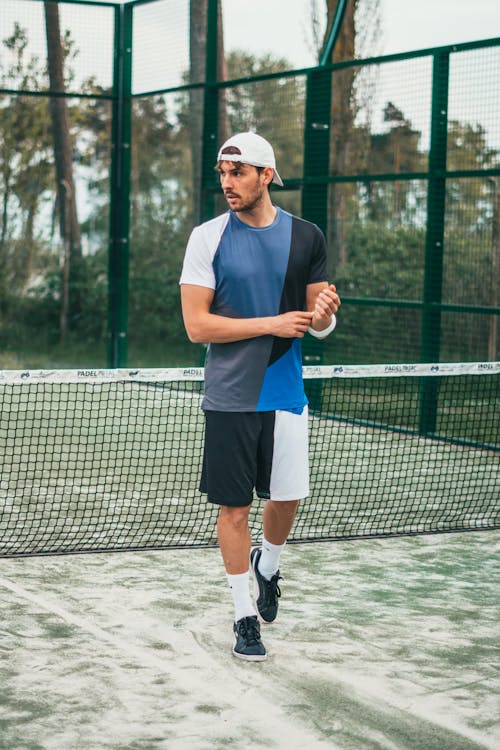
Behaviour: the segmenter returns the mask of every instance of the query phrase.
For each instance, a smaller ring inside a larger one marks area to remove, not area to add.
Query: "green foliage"
[[[227,90],[227,107],[231,132],[255,130],[261,133],[275,145],[275,152],[278,165],[283,165],[282,170],[288,178],[299,177],[302,173],[302,142],[304,122],[305,92],[305,82],[303,77],[287,77],[246,83]],[[234,79],[287,71],[292,68],[287,60],[274,58],[267,54],[259,57],[240,51],[234,51],[227,55],[228,79]]]
[[[350,225],[347,234],[348,260],[341,273],[334,279],[341,297],[367,300],[408,301],[421,299],[423,282],[425,229],[410,227],[386,228],[382,223],[357,221]],[[325,361],[349,363],[369,362],[412,361],[418,359],[419,333],[419,318],[414,311],[406,315],[396,307],[345,304],[340,311],[338,328],[326,345]]]
[[[395,229],[389,229],[376,222],[357,222],[350,226],[347,239],[348,245],[348,260],[338,280],[338,285],[344,289],[344,294],[351,296],[392,300],[418,300],[422,298],[425,236],[425,230],[401,226]]]
[[[61,366],[83,364],[104,365],[107,338],[110,135],[111,106],[92,78],[83,83],[83,91],[96,97],[68,101],[83,244],[83,258],[73,276],[71,293],[76,299],[68,339],[61,343],[62,257],[64,249],[58,234],[54,160],[47,98],[6,94],[0,97],[0,349],[10,352],[46,351],[46,358],[23,354],[22,362],[55,363]],[[186,242],[192,227],[194,199],[190,99],[186,92],[133,99],[129,299],[129,359],[136,365],[200,364],[202,352],[188,343],[181,318],[178,283]],[[388,103],[384,111],[388,130],[379,134],[353,121],[346,145],[348,169],[360,174],[359,182],[344,184],[340,214],[329,220],[342,222],[346,256],[334,277],[342,297],[396,301],[421,301],[423,292],[426,213],[426,181],[362,179],[365,175],[425,171],[428,156],[420,146],[421,135],[395,104]],[[258,129],[275,144],[278,165],[285,178],[301,177],[305,98],[304,76],[281,76],[269,81],[248,81],[254,75],[287,72],[291,67],[288,61],[239,51],[227,55],[227,78],[247,80],[225,92],[230,130]],[[491,285],[487,284],[492,268],[492,191],[487,179],[448,180],[443,298],[450,302],[487,305],[492,302]],[[343,306],[337,331],[325,351],[327,362],[412,361],[419,358],[420,316],[419,311],[359,304]],[[498,152],[489,146],[484,128],[469,123],[451,122],[448,137],[448,169],[484,169],[498,164]],[[17,25],[3,43],[11,61],[0,75],[0,86],[38,91],[46,86],[46,66],[29,53],[27,32]],[[446,322],[443,352],[459,351],[463,359],[478,351],[474,339],[488,334],[484,323],[464,334],[463,328]],[[274,201],[295,213],[300,213],[300,191],[276,191]],[[67,33],[64,38],[67,84],[72,82],[71,67],[78,51]]]

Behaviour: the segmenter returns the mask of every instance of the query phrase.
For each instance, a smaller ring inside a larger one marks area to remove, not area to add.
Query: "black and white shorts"
[[[259,498],[285,501],[302,499],[309,494],[308,433],[308,410],[305,406],[301,415],[285,411],[251,412],[229,412],[205,411],[205,444],[200,491],[207,494],[210,502],[227,506],[248,506],[252,501],[255,493]]]

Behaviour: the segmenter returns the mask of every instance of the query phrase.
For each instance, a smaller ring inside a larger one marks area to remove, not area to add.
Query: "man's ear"
[[[273,179],[274,175],[274,169],[270,167],[265,167],[263,171],[263,173],[265,180],[265,184],[270,185]]]

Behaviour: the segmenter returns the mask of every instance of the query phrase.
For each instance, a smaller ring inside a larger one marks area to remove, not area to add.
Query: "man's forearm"
[[[271,334],[271,318],[232,318],[210,313],[206,313],[198,318],[189,328],[188,333],[190,340],[194,343],[229,343]]]
[[[271,335],[284,338],[302,338],[308,329],[311,322],[312,313],[305,311],[292,311],[274,316],[250,318],[232,318],[213,314],[209,312],[192,317],[188,315],[185,321],[189,338],[194,343],[230,343],[242,340],[254,338],[265,335]]]

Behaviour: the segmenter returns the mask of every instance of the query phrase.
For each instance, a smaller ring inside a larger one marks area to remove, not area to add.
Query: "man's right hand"
[[[270,333],[275,336],[283,338],[302,338],[311,324],[313,312],[301,311],[293,311],[281,314],[270,319],[271,323],[271,329]]]

